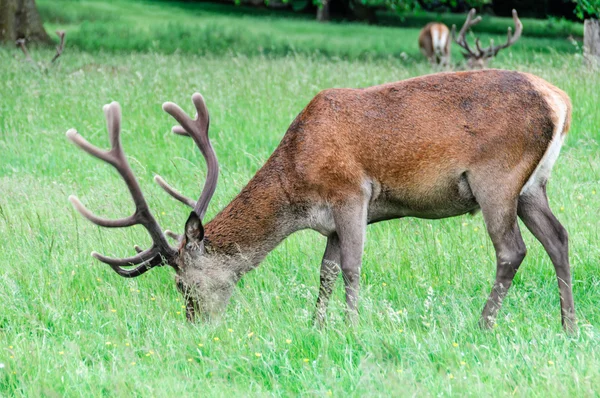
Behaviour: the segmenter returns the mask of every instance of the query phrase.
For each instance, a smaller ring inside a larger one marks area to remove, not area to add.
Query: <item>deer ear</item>
[[[202,241],[204,237],[204,229],[201,221],[195,211],[192,211],[185,225],[185,234],[188,242],[193,241]]]

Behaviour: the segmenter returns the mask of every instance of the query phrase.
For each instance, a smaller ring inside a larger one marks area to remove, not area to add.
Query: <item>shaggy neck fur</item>
[[[301,228],[301,224],[294,215],[293,207],[278,175],[277,167],[272,167],[274,162],[268,162],[253,178],[231,203],[224,208],[216,217],[205,226],[205,242],[207,254],[221,257],[240,276],[254,268],[283,240],[288,236]]]

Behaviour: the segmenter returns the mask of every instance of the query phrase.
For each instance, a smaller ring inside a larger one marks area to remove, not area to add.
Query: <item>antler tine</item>
[[[26,42],[24,38],[22,38],[17,40],[16,39],[16,43],[21,49],[24,54],[27,61],[30,62],[34,63],[34,62],[29,53],[25,43]]]
[[[58,47],[57,45],[56,52],[56,53],[50,62],[51,63],[55,63],[56,59],[60,57],[64,49],[65,41],[65,32],[63,31],[56,31],[56,33],[59,37],[60,39],[60,43]]]
[[[132,226],[137,224],[136,217],[132,216],[114,220],[115,219],[108,219],[97,216],[94,214],[83,205],[76,196],[70,195],[68,199],[79,213],[89,220],[95,224],[103,227],[114,228],[119,228]]]
[[[164,189],[168,193],[177,200],[190,207],[193,208],[196,206],[196,201],[183,195],[176,190],[172,187],[159,175],[155,175],[154,179],[156,183]]]
[[[184,135],[184,131],[193,139],[207,162],[207,177],[200,197],[193,209],[200,219],[204,217],[209,203],[215,191],[218,178],[218,173],[219,167],[217,158],[208,136],[209,124],[209,114],[204,100],[201,94],[196,93],[192,95],[192,100],[196,108],[197,112],[196,118],[193,120],[177,105],[171,102],[167,102],[163,104],[163,109],[178,121],[180,125],[173,128],[173,132],[177,134]]]
[[[456,27],[457,26],[453,25],[452,30],[452,36],[454,41],[460,46],[467,51],[470,56],[476,57],[477,55],[471,49],[465,37],[468,30],[473,26],[477,24],[481,21],[481,16],[477,16],[477,17],[473,19],[477,11],[473,8],[469,11],[466,20],[458,34],[457,38],[456,31]]]
[[[182,240],[183,236],[179,234],[177,234],[169,230],[166,230],[165,233],[167,236],[176,241],[179,242]]]
[[[152,268],[163,265],[164,258],[158,253],[153,253],[151,257],[144,260],[140,263],[139,259],[144,255],[145,256],[145,252],[141,252],[138,256],[131,257],[126,259],[117,259],[104,256],[96,252],[92,252],[93,257],[107,264],[118,274],[123,277],[130,278],[140,276]],[[127,270],[120,267],[124,266],[129,266],[132,265],[138,265],[135,269]]]
[[[125,258],[116,258],[108,257],[94,251],[90,254],[96,259],[112,266],[126,266],[137,265],[143,263],[149,262],[160,254],[158,249],[154,246],[146,250],[139,252],[136,247],[137,255]]]
[[[515,26],[515,31],[513,35],[511,27],[508,27],[507,32],[507,41],[503,44],[495,47],[492,42],[490,47],[486,51],[486,55],[488,58],[496,56],[500,50],[507,48],[515,43],[520,37],[522,33],[523,25],[518,16],[517,12],[514,8],[512,11],[512,15]]]
[[[140,224],[144,226],[152,238],[153,244],[151,248],[145,251],[136,250],[138,254],[132,257],[121,259],[109,258],[95,252],[91,254],[99,260],[110,265],[120,276],[131,277],[140,275],[148,269],[162,264],[165,259],[169,260],[176,255],[176,250],[169,245],[160,227],[150,211],[139,185],[128,163],[121,144],[120,139],[121,110],[118,103],[114,102],[103,107],[106,118],[111,148],[109,151],[102,150],[91,144],[73,129],[66,132],[68,138],[87,153],[112,165],[119,173],[128,187],[135,205],[135,211],[133,215],[124,218],[113,220],[98,217],[90,211],[74,196],[70,196],[69,199],[77,211],[92,222],[100,226],[112,228],[119,227],[126,227]],[[119,268],[122,266],[139,265],[135,270],[126,270]]]

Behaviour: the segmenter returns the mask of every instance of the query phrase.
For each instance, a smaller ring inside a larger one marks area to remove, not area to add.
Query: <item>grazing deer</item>
[[[450,32],[447,26],[443,23],[431,22],[426,25],[421,31],[419,35],[419,48],[423,55],[429,60],[432,65],[440,65],[444,67],[448,66],[450,62],[450,47],[451,43],[450,38]]]
[[[516,10],[512,10],[513,19],[515,26],[515,31],[513,35],[512,29],[508,26],[507,40],[505,44],[495,46],[493,40],[490,42],[490,46],[486,48],[481,48],[480,40],[477,37],[475,41],[476,48],[475,52],[471,49],[465,37],[465,35],[470,28],[481,21],[481,17],[473,18],[476,13],[476,9],[471,9],[463,26],[457,36],[456,33],[456,25],[452,26],[452,37],[455,43],[467,51],[462,53],[465,59],[467,59],[467,65],[472,69],[482,69],[486,67],[489,59],[494,57],[498,54],[500,50],[507,48],[514,44],[520,37],[522,33],[523,26],[517,14]]]
[[[294,231],[312,228],[328,238],[321,266],[321,278],[315,318],[317,324],[323,323],[328,302],[339,273],[343,274],[349,318],[356,320],[360,271],[367,224],[402,217],[439,219],[481,210],[496,252],[497,266],[496,280],[482,314],[481,325],[490,328],[526,252],[517,221],[517,214],[546,250],[556,270],[560,292],[563,326],[573,331],[575,322],[566,231],[550,210],[545,187],[571,122],[571,103],[566,93],[536,76],[513,71],[487,70],[435,74],[363,89],[331,89],[320,92],[295,119],[275,151],[245,187],[213,220],[205,224],[203,218],[217,184],[218,162],[208,137],[209,115],[201,94],[191,96],[198,115],[192,120],[176,105],[167,101],[162,108],[181,124],[173,128],[174,133],[191,136],[207,161],[207,178],[198,202],[182,195],[158,176],[154,178],[171,196],[192,208],[181,237],[167,230],[166,234],[180,241],[177,247],[171,247],[149,208],[130,168],[120,142],[121,109],[116,101],[104,107],[112,149],[106,152],[91,145],[72,128],[66,136],[86,152],[116,167],[132,195],[136,210],[132,216],[112,221],[90,213],[75,196],[69,197],[75,208],[93,223],[110,228],[143,224],[154,243],[147,251],[136,246],[137,255],[119,260],[93,252],[92,256],[105,263],[123,277],[136,277],[155,267],[168,264],[176,270],[176,285],[187,300],[187,318],[193,320],[197,314],[206,319],[223,312],[237,283],[244,274],[258,266],[265,256]]]

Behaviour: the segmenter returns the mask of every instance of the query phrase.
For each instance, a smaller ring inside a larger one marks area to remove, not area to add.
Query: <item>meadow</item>
[[[117,100],[123,108],[122,143],[152,209],[164,228],[181,231],[189,210],[165,194],[152,180],[156,172],[190,196],[198,195],[205,178],[205,162],[191,141],[171,134],[172,119],[160,109],[163,101],[174,101],[191,113],[191,93],[202,92],[211,115],[211,138],[221,164],[220,181],[206,218],[210,219],[236,195],[278,144],[292,120],[319,90],[332,87],[364,87],[430,73],[432,68],[420,58],[416,46],[417,29],[344,24],[321,25],[308,20],[246,14],[214,16],[210,7],[194,9],[152,2],[143,7],[130,2],[38,1],[49,30],[67,28],[67,48],[57,65],[42,73],[24,60],[16,48],[0,49],[0,396],[380,396],[598,396],[600,383],[600,245],[600,73],[584,68],[577,43],[562,37],[525,37],[493,61],[493,66],[535,73],[569,93],[574,107],[572,128],[548,186],[551,207],[570,233],[570,256],[579,333],[568,337],[561,330],[558,289],[553,267],[539,242],[522,226],[528,254],[505,301],[494,330],[482,331],[476,324],[494,279],[495,257],[481,214],[434,221],[407,218],[369,226],[361,279],[360,322],[352,328],[345,323],[343,290],[338,280],[325,329],[317,330],[311,324],[325,239],[316,232],[304,231],[287,238],[256,270],[243,277],[220,323],[189,324],[170,269],[159,268],[127,281],[88,255],[93,250],[116,256],[132,255],[134,244],[147,245],[150,241],[143,228],[108,230],[94,226],[73,210],[66,198],[74,193],[91,209],[104,216],[127,216],[133,208],[127,189],[113,169],[77,149],[63,135],[72,127],[97,146],[108,147],[102,104]],[[168,26],[179,26],[186,48],[172,47]],[[218,34],[195,52],[194,30]],[[50,60],[53,50],[31,49],[35,60]],[[223,31],[232,37],[229,47],[218,43]]]

